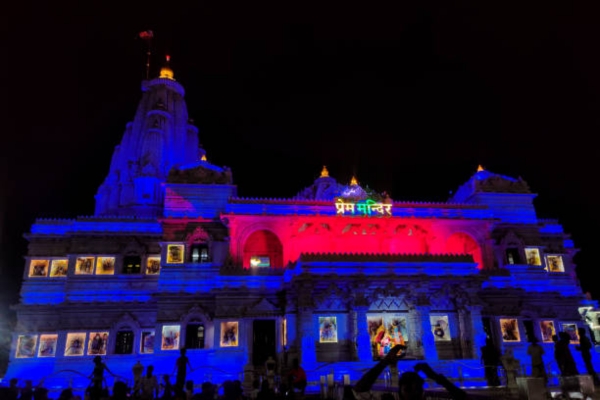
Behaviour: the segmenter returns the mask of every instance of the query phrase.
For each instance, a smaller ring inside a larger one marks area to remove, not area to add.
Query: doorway
[[[264,367],[266,360],[271,357],[276,360],[276,320],[254,320],[253,323],[252,361],[254,366]]]

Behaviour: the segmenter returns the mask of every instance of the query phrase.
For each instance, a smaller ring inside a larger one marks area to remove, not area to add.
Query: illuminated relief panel
[[[562,326],[562,331],[570,335],[570,343],[573,344],[578,344],[579,342],[579,336],[577,324],[573,323],[563,323]]]
[[[88,340],[88,355],[106,355],[108,341],[108,337],[109,333],[107,332],[90,332]]]
[[[146,267],[146,274],[149,275],[159,275],[160,273],[160,267],[161,257],[159,256],[152,256],[147,258]]]
[[[514,318],[507,318],[499,320],[501,330],[502,338],[504,342],[519,342],[521,341],[519,329],[518,324],[518,320]]]
[[[40,337],[40,342],[38,352],[38,357],[56,357],[56,351],[58,338],[58,334],[41,334]]]
[[[162,333],[161,350],[179,350],[180,332],[180,325],[166,325],[162,327]]]
[[[93,257],[79,257],[76,259],[75,270],[75,274],[78,275],[89,275],[93,274],[94,270],[94,264],[95,258]]]
[[[114,275],[115,267],[115,257],[97,257],[96,275]]]
[[[48,276],[49,264],[49,260],[45,259],[32,259],[30,262],[29,272],[28,277],[44,277]]]
[[[37,335],[19,335],[17,340],[17,344],[15,358],[31,358],[35,356],[35,352],[38,338]]]
[[[538,266],[542,266],[541,260],[540,253],[538,248],[526,248],[524,249],[525,253],[526,261],[528,265]]]
[[[141,335],[140,348],[140,353],[143,354],[154,354],[155,332],[154,330],[148,330],[146,331],[142,331]]]
[[[544,321],[540,321],[540,328],[541,338],[542,342],[547,343],[551,343],[553,342],[552,337],[556,334],[556,330],[554,321],[550,320],[542,320]]]
[[[338,341],[337,322],[337,318],[333,316],[334,317],[319,317],[319,343],[337,343]]]
[[[183,264],[184,260],[184,255],[185,249],[184,245],[180,244],[168,244],[167,247],[167,264]]]
[[[67,276],[68,264],[68,259],[52,259],[51,262],[50,273],[50,277],[65,277]]]
[[[84,352],[84,345],[86,337],[86,332],[73,332],[67,334],[64,356],[83,356]]]
[[[407,325],[407,317],[403,314],[375,314],[367,316],[367,325],[370,337],[373,360],[382,359],[389,351],[393,347],[397,344],[406,345],[409,339]]]
[[[269,268],[271,264],[270,261],[270,257],[266,256],[251,256],[250,261],[251,268],[252,267],[260,267],[258,268],[265,267]]]
[[[546,271],[551,272],[565,272],[562,257],[561,255],[547,255],[546,258]]]
[[[239,323],[236,321],[231,321],[229,322],[221,322],[220,327],[221,336],[220,339],[220,347],[238,347]]]
[[[449,319],[447,315],[430,315],[430,321],[432,332],[434,336],[434,340],[437,342],[442,341],[451,341],[450,331],[449,326]]]

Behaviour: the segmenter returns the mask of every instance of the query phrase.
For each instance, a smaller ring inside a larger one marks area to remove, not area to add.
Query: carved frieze
[[[351,297],[347,291],[342,291],[336,284],[331,284],[328,288],[315,297],[314,303],[315,303],[317,309],[328,310],[347,310],[349,302],[351,301]]]

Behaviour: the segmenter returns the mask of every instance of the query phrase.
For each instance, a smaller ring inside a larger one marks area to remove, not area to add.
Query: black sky
[[[176,79],[185,86],[189,113],[200,129],[200,138],[212,163],[230,166],[241,196],[290,197],[312,182],[326,164],[332,176],[343,182],[355,174],[361,183],[379,191],[387,190],[395,200],[443,201],[475,172],[478,163],[494,172],[524,178],[535,193],[539,217],[558,218],[581,251],[576,259],[583,288],[600,298],[593,272],[600,221],[597,210],[597,144],[600,83],[599,28],[590,5],[551,0],[519,2],[468,0],[419,2],[296,2],[172,2],[20,2],[3,18],[5,55],[1,71],[6,82],[0,191],[1,259],[8,302],[15,302],[27,244],[22,237],[36,217],[70,217],[93,214],[95,192],[107,173],[113,149],[120,142],[125,124],[133,118],[144,73],[144,45],[135,35],[149,28],[155,33],[153,67],[157,69],[165,52],[170,54]]]

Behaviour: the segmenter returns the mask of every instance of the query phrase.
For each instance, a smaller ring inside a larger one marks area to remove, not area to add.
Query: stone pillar
[[[357,335],[356,339],[357,353],[358,361],[369,362],[373,360],[371,345],[371,339],[368,331],[367,318],[367,314],[368,306],[355,306],[356,316]]]
[[[357,317],[357,313],[354,309],[350,309],[348,313],[348,327],[350,346],[349,350],[351,358],[354,361],[358,360],[357,346],[358,336]]]
[[[472,342],[470,335],[471,333],[470,324],[468,320],[468,315],[466,310],[462,309],[458,309],[457,312],[459,327],[459,333],[461,354],[462,358],[470,358],[471,356],[472,349],[470,346]]]
[[[467,307],[470,315],[469,322],[472,351],[471,357],[477,359],[481,359],[481,349],[485,344],[486,336],[485,332],[483,328],[483,323],[482,319],[481,312],[482,307],[478,305],[472,305]]]
[[[298,349],[299,353],[299,360],[301,365],[305,366],[305,368],[311,368],[316,362],[315,328],[315,324],[313,322],[313,312],[312,308],[306,307],[299,307],[298,312],[297,330],[300,341],[300,345]]]
[[[408,320],[408,329],[409,335],[408,339],[404,339],[408,341],[408,348],[407,350],[410,356],[411,355],[419,358],[423,356],[423,349],[422,338],[423,334],[422,317],[420,307],[410,305],[409,309]]]
[[[430,306],[418,306],[417,309],[421,317],[421,340],[422,356],[427,360],[438,360],[438,355],[435,340],[432,330],[430,318]]]

